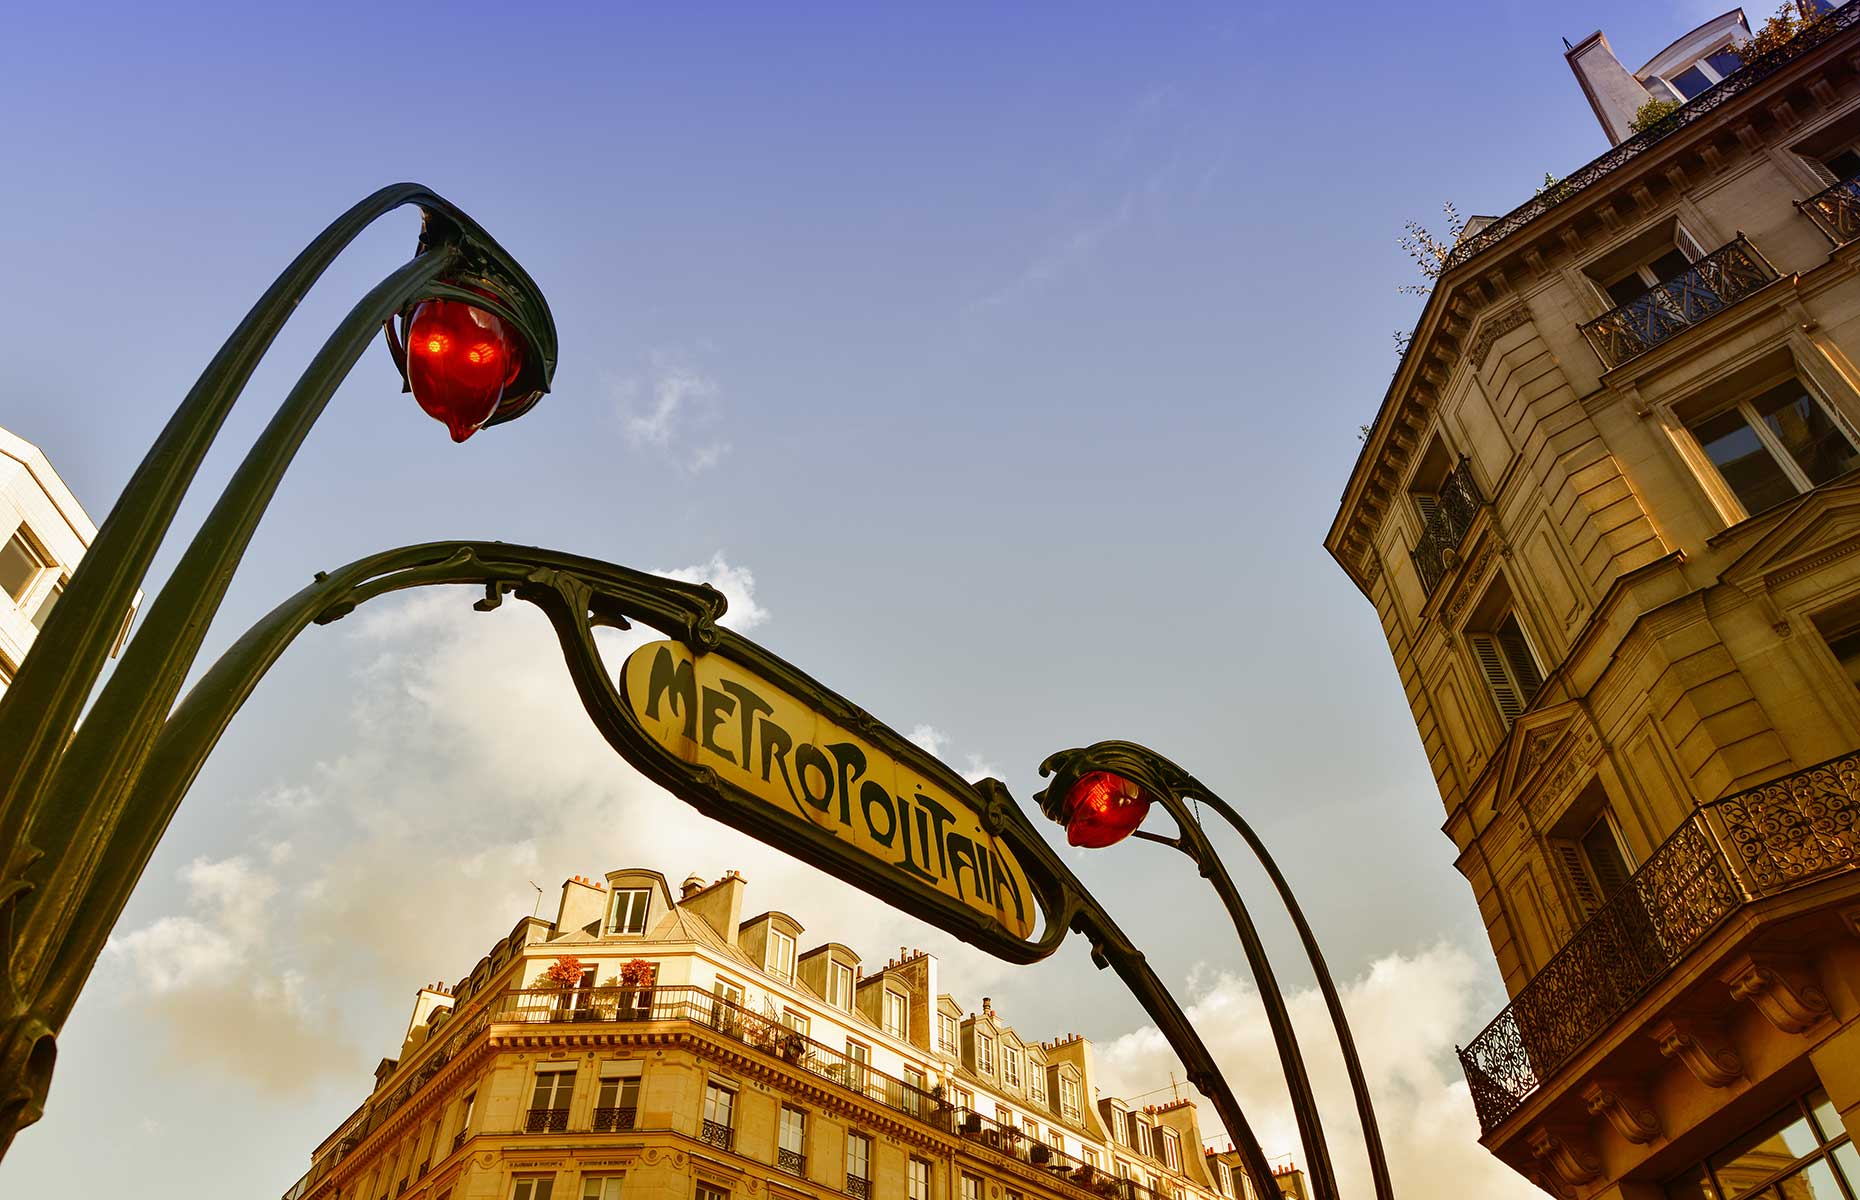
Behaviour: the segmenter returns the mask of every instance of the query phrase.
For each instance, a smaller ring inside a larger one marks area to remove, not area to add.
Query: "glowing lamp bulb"
[[[1150,794],[1135,782],[1109,771],[1092,771],[1079,777],[1067,793],[1066,812],[1067,841],[1071,845],[1092,848],[1106,847],[1122,840],[1138,828],[1146,817],[1152,802]]]
[[[425,412],[445,424],[455,442],[463,442],[491,417],[523,366],[523,342],[500,317],[463,301],[435,299],[417,305],[408,324],[408,378],[415,400]]]

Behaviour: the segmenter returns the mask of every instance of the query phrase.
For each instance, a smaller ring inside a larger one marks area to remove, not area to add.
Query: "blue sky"
[[[4,354],[0,423],[40,445],[99,519],[180,395],[250,302],[304,242],[358,196],[397,178],[425,181],[471,212],[526,264],[552,300],[563,347],[555,391],[531,416],[456,447],[398,391],[385,355],[364,358],[288,476],[208,642],[209,655],[314,571],[389,545],[452,536],[530,541],[655,569],[703,567],[766,612],[753,634],[900,728],[934,726],[951,761],[989,766],[1024,797],[1046,752],[1107,736],[1133,737],[1172,754],[1252,815],[1301,891],[1335,969],[1397,1031],[1453,1005],[1416,1064],[1389,1068],[1394,1102],[1443,1116],[1465,1164],[1484,1162],[1453,1093],[1451,1051],[1499,1007],[1496,978],[1374,616],[1319,544],[1419,301],[1395,292],[1414,272],[1397,244],[1404,219],[1504,211],[1605,148],[1560,50],[1600,26],[1632,67],[1714,10],[1666,4],[1000,6],[100,5],[15,11],[0,53]],[[453,596],[308,634],[236,722],[158,854],[67,1032],[49,1116],[8,1157],[8,1186],[198,1196],[198,1163],[216,1162],[210,1193],[281,1193],[396,1044],[414,986],[461,975],[545,886],[642,858],[675,877],[760,862],[767,901],[828,926],[836,886],[668,811],[588,744],[560,669],[532,653],[519,611],[476,619]],[[1200,882],[1145,846],[1077,863],[1187,995],[1218,1008],[1244,964]],[[1164,1082],[1134,1006],[1075,949],[1019,973],[946,950],[1025,1032],[1085,1031],[1131,1081]],[[202,482],[216,487],[340,312],[412,247],[406,216],[364,236],[303,306],[231,420]],[[946,947],[902,918],[868,915],[869,957],[901,942]],[[202,1047],[232,1008],[256,1015],[245,1054]],[[1273,1070],[1256,1055],[1231,1066],[1269,1111]],[[370,892],[393,867],[426,877],[424,894]],[[1288,930],[1266,920],[1296,984]],[[302,1053],[250,1049],[267,1030]],[[498,737],[500,707],[527,738]]]

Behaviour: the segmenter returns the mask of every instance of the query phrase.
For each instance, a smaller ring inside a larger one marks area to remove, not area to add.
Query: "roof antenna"
[[[1566,52],[1573,50],[1573,46],[1566,37],[1562,37],[1562,41],[1565,47]]]
[[[543,890],[532,881],[526,881],[537,893],[537,897],[532,914],[533,918],[537,917],[540,906],[540,902],[543,896]]]

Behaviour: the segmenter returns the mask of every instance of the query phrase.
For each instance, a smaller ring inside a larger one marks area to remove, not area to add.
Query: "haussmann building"
[[[1746,50],[1749,22],[1735,10],[1687,34],[1632,71],[1599,32],[1568,48],[1568,61],[1612,148],[1503,217],[1470,220],[1437,281],[1351,475],[1325,544],[1377,612],[1446,810],[1445,830],[1480,911],[1511,1001],[1484,1029],[1467,1029],[1461,1057],[1488,1150],[1554,1197],[1637,1200],[1853,1200],[1860,1184],[1860,869],[1860,131],[1860,4],[1833,9],[1778,49]],[[1679,105],[1649,126],[1648,100]]]
[[[526,916],[456,984],[421,987],[397,1054],[380,1062],[371,1094],[312,1151],[310,1167],[283,1200],[859,1200],[1262,1200],[1228,1143],[1205,1144],[1186,1085],[1125,1101],[1097,1094],[1090,1041],[1078,1036],[1023,1040],[986,998],[972,1011],[943,989],[935,956],[905,949],[877,964],[835,941],[813,943],[797,918],[775,910],[745,917],[746,880],[733,871],[714,881],[688,877],[675,895],[657,871],[629,869],[565,880],[554,920]],[[1287,1163],[1266,1190],[1306,1200],[1302,1174]]]

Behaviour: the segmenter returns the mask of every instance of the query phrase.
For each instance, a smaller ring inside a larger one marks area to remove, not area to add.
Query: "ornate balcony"
[[[870,1200],[871,1186],[869,1179],[852,1176],[848,1176],[845,1189],[847,1196],[854,1200]]]
[[[1680,826],[1459,1055],[1484,1132],[1493,1131],[1740,908],[1791,888],[1860,866],[1860,753],[1845,756],[1699,808]]]
[[[1657,284],[1634,299],[1580,327],[1607,369],[1617,367],[1752,293],[1777,278],[1775,270],[1741,234],[1732,241],[1693,263],[1687,270]]]
[[[1798,203],[1797,207],[1820,227],[1836,246],[1843,245],[1860,237],[1860,175],[1842,181]]]
[[[1425,591],[1430,595],[1452,567],[1454,559],[1484,500],[1471,474],[1469,460],[1463,455],[1458,464],[1442,484],[1438,499],[1438,507],[1423,529],[1411,556]]]
[[[538,1133],[545,1132],[556,1133],[565,1132],[567,1128],[568,1108],[556,1108],[538,1109],[534,1108],[527,1111],[524,1132],[529,1133]]]
[[[777,1165],[780,1170],[798,1176],[805,1176],[805,1156],[800,1152],[782,1148],[777,1151]]]
[[[468,1136],[468,1130],[462,1129],[456,1133],[452,1142],[452,1150],[455,1152],[463,1146]]]
[[[601,1107],[594,1110],[593,1127],[594,1132],[611,1132],[635,1129],[637,1113],[636,1107]]]
[[[719,1149],[728,1150],[732,1149],[733,1131],[729,1126],[715,1121],[703,1120],[700,1132],[700,1140]]]

